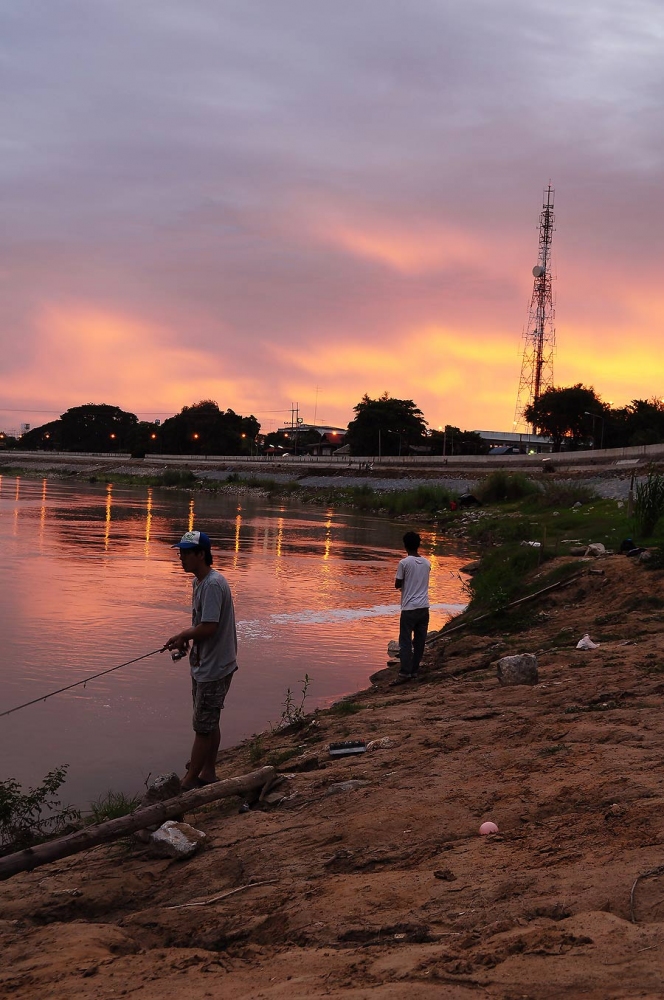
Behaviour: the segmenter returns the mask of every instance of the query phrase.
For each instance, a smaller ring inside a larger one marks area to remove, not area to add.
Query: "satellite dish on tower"
[[[545,268],[540,265],[536,265],[532,270],[532,275],[536,278],[542,277],[545,273]]]

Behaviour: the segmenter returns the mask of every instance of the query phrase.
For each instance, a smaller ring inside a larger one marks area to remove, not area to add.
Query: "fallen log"
[[[88,827],[53,841],[34,846],[0,859],[0,880],[7,879],[17,874],[120,838],[141,829],[154,825],[160,825],[167,820],[219,799],[235,795],[244,795],[274,781],[276,774],[275,767],[266,766],[247,774],[215,782],[198,789],[192,789],[174,797],[136,810],[131,814]]]

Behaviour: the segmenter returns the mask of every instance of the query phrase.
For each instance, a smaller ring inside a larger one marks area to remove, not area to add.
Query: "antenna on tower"
[[[551,247],[554,228],[554,190],[549,183],[545,191],[539,226],[539,252],[538,263],[532,270],[534,281],[527,326],[524,332],[524,345],[520,378],[514,417],[514,429],[525,423],[524,411],[530,404],[534,404],[545,391],[553,387],[553,360],[555,345],[554,309],[552,295],[551,260]]]

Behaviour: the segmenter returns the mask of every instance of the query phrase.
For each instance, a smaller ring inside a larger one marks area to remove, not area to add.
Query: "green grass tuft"
[[[90,804],[90,814],[86,818],[86,823],[100,823],[127,815],[134,811],[140,805],[140,796],[128,796],[123,793],[110,790],[106,794],[100,796]]]
[[[356,714],[362,710],[365,707],[351,700],[342,700],[330,706],[329,713],[336,716],[348,716]]]

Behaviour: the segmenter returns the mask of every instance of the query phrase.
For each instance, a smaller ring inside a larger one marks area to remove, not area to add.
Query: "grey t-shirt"
[[[193,580],[192,625],[196,626],[202,622],[218,622],[218,628],[211,638],[193,643],[189,658],[192,678],[200,682],[218,680],[237,670],[237,639],[234,608],[230,587],[225,577],[212,568],[202,581]]]

